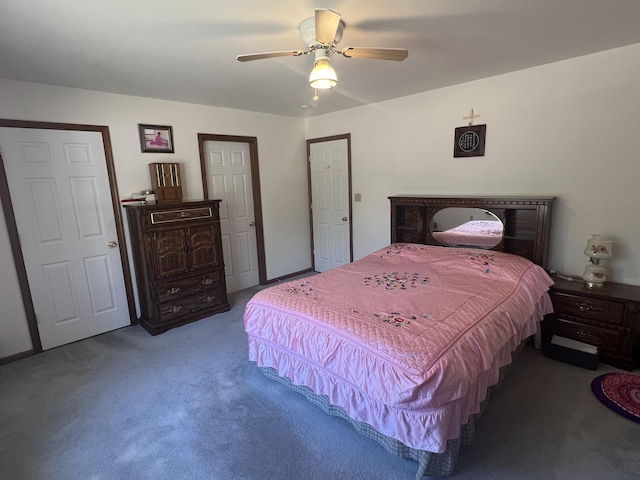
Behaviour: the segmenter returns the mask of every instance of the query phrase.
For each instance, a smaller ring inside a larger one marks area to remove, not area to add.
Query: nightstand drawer
[[[624,304],[619,302],[609,301],[570,295],[555,292],[551,292],[551,297],[555,313],[565,315],[576,317],[606,324],[618,325],[622,325],[624,320]]]
[[[553,317],[548,320],[553,323],[552,331],[555,334],[601,347],[602,351],[608,351],[613,353],[621,351],[624,344],[628,336],[626,332],[597,327],[591,325],[587,325],[553,315]]]

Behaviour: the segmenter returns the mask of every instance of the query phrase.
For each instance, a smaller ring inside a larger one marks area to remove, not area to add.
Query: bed
[[[503,226],[500,221],[484,220],[470,220],[456,227],[442,231],[432,231],[433,237],[441,243],[446,245],[459,246],[493,247],[501,241],[503,230]]]
[[[418,462],[417,480],[426,476],[445,476],[453,473],[460,446],[472,442],[475,421],[512,362],[514,353],[536,332],[538,323],[552,308],[547,292],[552,281],[541,266],[525,258],[506,251],[447,247],[418,243],[396,242],[356,261],[320,274],[270,287],[257,293],[246,305],[244,319],[249,345],[249,358],[268,376],[299,392],[328,413],[347,419],[360,433],[377,441],[393,454],[411,458]]]

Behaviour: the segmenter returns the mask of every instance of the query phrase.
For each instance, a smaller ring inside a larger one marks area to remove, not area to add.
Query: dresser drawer
[[[160,323],[172,322],[184,316],[189,316],[195,313],[209,309],[215,310],[217,308],[227,304],[226,292],[221,288],[217,288],[197,295],[176,299],[172,302],[169,302],[159,305],[159,311]]]
[[[156,299],[158,303],[164,303],[173,301],[177,298],[193,295],[203,292],[208,292],[221,287],[225,285],[223,276],[224,274],[224,269],[218,269],[187,278],[182,278],[178,280],[171,280],[158,283],[154,289]]]
[[[596,299],[570,295],[556,292],[551,292],[551,298],[555,313],[563,315],[571,316],[592,321],[598,323],[622,326],[624,322],[624,304],[619,302]]]
[[[624,331],[612,330],[591,325],[587,325],[560,317],[554,316],[550,321],[553,325],[552,330],[554,334],[598,346],[602,351],[614,353],[619,353],[624,349],[625,343],[628,338],[628,334]]]
[[[151,212],[149,219],[151,225],[164,224],[193,220],[204,219],[209,219],[218,220],[217,216],[218,214],[217,210],[210,207],[196,207],[194,208],[181,208],[162,210]]]

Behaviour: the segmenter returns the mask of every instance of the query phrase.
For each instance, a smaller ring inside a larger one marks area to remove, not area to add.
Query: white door
[[[220,208],[220,218],[227,291],[229,293],[257,285],[259,281],[258,259],[251,171],[250,144],[242,142],[204,141],[206,174],[209,199],[221,199]]]
[[[351,259],[351,234],[349,172],[348,145],[347,138],[327,141],[310,143],[311,200],[312,224],[314,251],[313,253],[315,270],[321,272],[349,263]]]
[[[16,128],[0,128],[0,146],[6,173],[40,337],[43,349],[48,349],[129,325],[130,319],[111,197],[101,132]]]

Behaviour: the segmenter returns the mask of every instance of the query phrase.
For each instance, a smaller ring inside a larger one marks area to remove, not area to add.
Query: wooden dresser
[[[581,280],[569,281],[554,277],[555,285],[551,286],[550,295],[554,308],[554,313],[547,315],[542,323],[542,342],[546,345],[554,335],[573,339],[599,347],[599,360],[603,362],[625,370],[631,370],[638,364],[640,325],[640,286],[636,286],[607,282],[602,287],[588,288]]]
[[[130,233],[140,307],[140,321],[145,329],[154,335],[174,327],[198,320],[218,312],[229,310],[230,306],[227,299],[219,217],[219,200],[139,205],[125,205]]]

